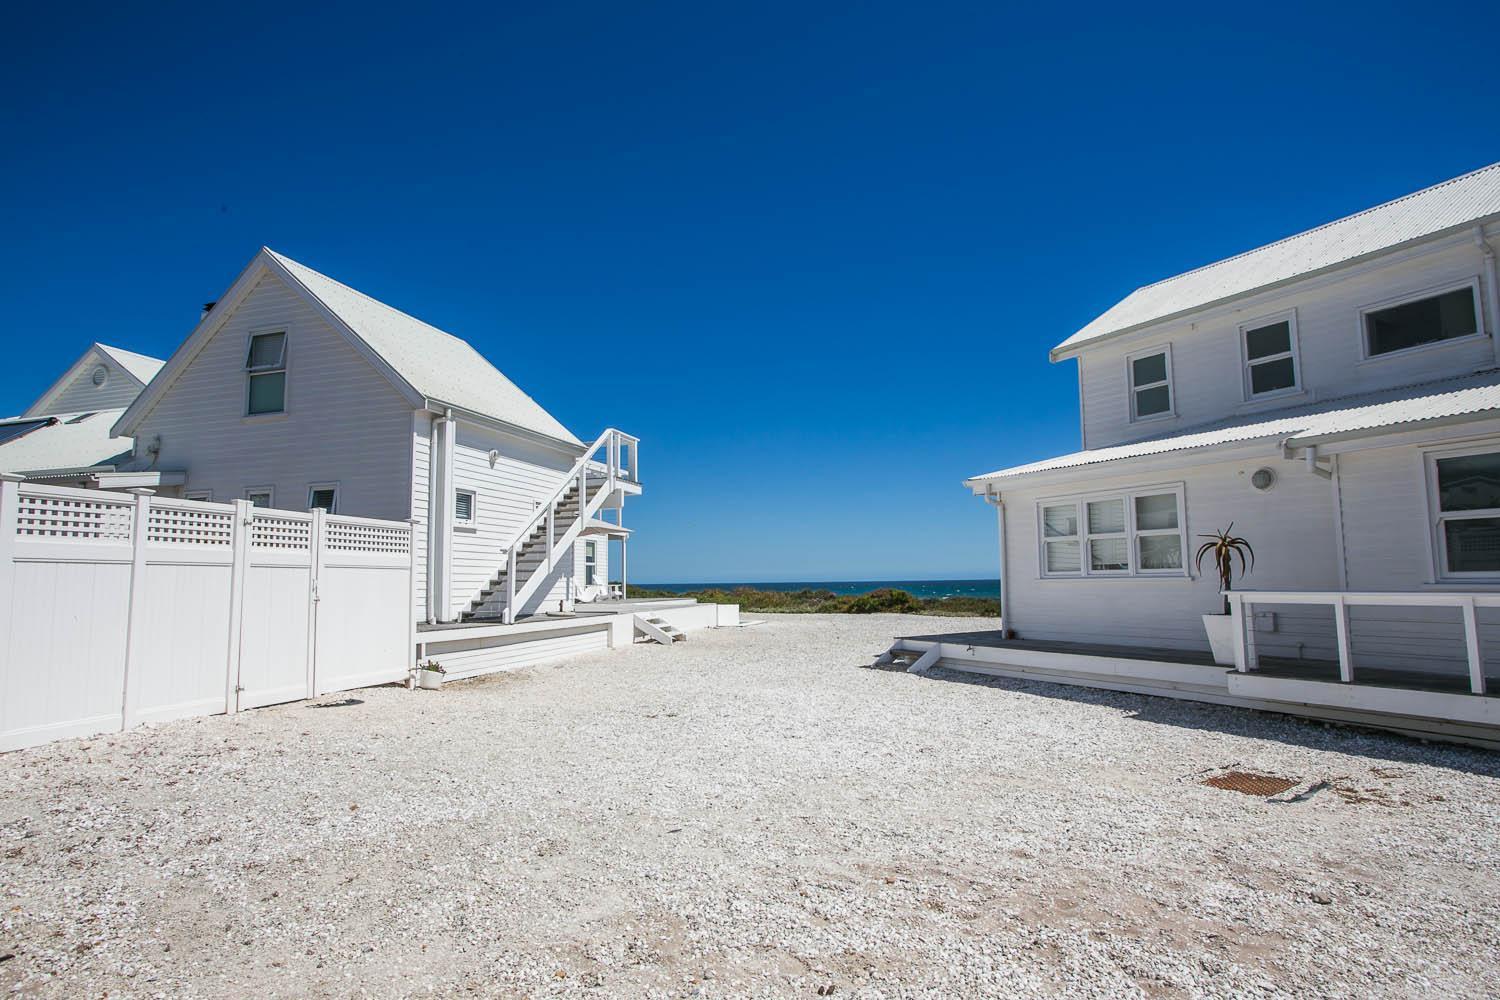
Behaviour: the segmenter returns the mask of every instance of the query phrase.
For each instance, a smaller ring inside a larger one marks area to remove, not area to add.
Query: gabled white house
[[[132,457],[121,467],[172,495],[218,501],[247,498],[260,506],[298,510],[320,507],[336,513],[415,521],[425,541],[418,553],[415,617],[432,622],[487,619],[508,622],[540,611],[562,611],[606,593],[608,539],[629,534],[618,522],[625,498],[639,493],[635,439],[611,429],[587,445],[463,341],[264,247],[113,426],[115,434],[135,439]]]
[[[119,466],[130,458],[131,442],[112,436],[112,426],[165,363],[160,360],[95,342],[21,415],[0,420],[0,472],[25,475],[29,480],[90,487],[132,485],[130,476],[119,472]]]
[[[1326,715],[1355,708],[1500,725],[1496,700],[1459,696],[1496,689],[1500,662],[1500,303],[1495,257],[1500,244],[1500,170],[1497,164],[1261,248],[1137,290],[1053,349],[1052,361],[1077,360],[1082,450],[974,476],[966,485],[997,508],[1002,558],[1003,626],[1017,638],[991,642],[995,665],[1091,678],[1083,682],[1152,690],[1209,700],[1314,704]],[[1239,673],[1208,669],[1210,619],[1224,604],[1211,563],[1198,570],[1192,556],[1205,534],[1232,525],[1254,547],[1255,569],[1238,582],[1232,626],[1226,633]]]

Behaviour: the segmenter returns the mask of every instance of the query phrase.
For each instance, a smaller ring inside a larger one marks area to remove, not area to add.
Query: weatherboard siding
[[[139,424],[135,467],[186,471],[186,490],[210,490],[215,500],[240,499],[250,487],[273,486],[275,507],[294,510],[306,509],[311,483],[338,483],[338,513],[403,520],[410,516],[410,464],[405,443],[410,432],[411,406],[302,298],[269,274],[248,294]],[[287,413],[254,417],[245,417],[246,381],[244,365],[250,332],[287,332]],[[154,465],[145,449],[159,439],[161,452]]]
[[[1241,419],[1287,407],[1469,372],[1495,364],[1493,344],[1486,338],[1455,342],[1372,360],[1363,360],[1359,311],[1372,304],[1483,276],[1483,259],[1470,234],[1433,241],[1431,252],[1394,254],[1378,267],[1367,263],[1350,268],[1346,275],[1317,277],[1115,339],[1084,350],[1079,356],[1083,419],[1088,447],[1095,448],[1172,433],[1225,418]],[[1249,402],[1245,397],[1239,327],[1295,308],[1302,394]],[[1175,417],[1130,422],[1127,358],[1169,344],[1171,348]],[[1480,280],[1481,327],[1488,327],[1488,292]]]
[[[141,390],[140,384],[118,364],[93,350],[89,359],[82,368],[44,409],[47,414],[64,414],[111,409],[123,409],[133,402]],[[107,369],[108,375],[104,386],[95,386],[92,382],[93,371],[101,364]]]

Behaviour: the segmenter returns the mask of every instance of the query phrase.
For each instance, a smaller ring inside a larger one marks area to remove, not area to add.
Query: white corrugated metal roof
[[[1345,262],[1500,214],[1500,167],[1497,163],[1395,200],[1253,250],[1136,290],[1052,350],[1053,361],[1067,356],[1082,345]]]
[[[266,252],[333,313],[416,391],[430,400],[484,416],[580,447],[583,443],[465,341],[402,312],[267,248]]]
[[[1296,441],[1346,433],[1378,430],[1406,424],[1500,411],[1500,369],[1475,375],[1446,379],[1353,396],[1348,396],[1279,412],[1275,417],[1222,422],[1185,432],[1105,448],[1091,449],[982,475],[966,481],[974,485],[1051,471],[1257,440]]]
[[[35,429],[12,440],[0,443],[0,471],[27,474],[49,471],[74,470],[114,464],[127,456],[133,444],[129,438],[110,438],[111,427],[125,410],[112,409],[92,412],[54,415],[55,423]],[[11,418],[0,422],[0,426],[16,423],[26,418]]]
[[[143,385],[148,384],[165,364],[164,360],[103,344],[95,344],[97,348],[108,356]]]

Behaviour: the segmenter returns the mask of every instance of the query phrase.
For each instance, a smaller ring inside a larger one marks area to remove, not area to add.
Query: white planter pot
[[[444,674],[431,670],[421,669],[417,671],[418,685],[421,689],[428,690],[437,690],[442,686]]]
[[[1233,616],[1224,614],[1204,614],[1202,618],[1214,659],[1217,664],[1229,666],[1235,665]]]

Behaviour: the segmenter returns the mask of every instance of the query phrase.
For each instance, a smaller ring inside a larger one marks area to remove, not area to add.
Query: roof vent
[[[1272,489],[1276,481],[1276,474],[1272,469],[1264,467],[1255,471],[1250,478],[1250,483],[1255,490],[1263,493]]]
[[[203,304],[200,316],[200,322],[209,314],[216,305],[216,301],[211,301]]]
[[[93,386],[98,387],[103,387],[107,382],[109,373],[107,367],[103,365],[98,365],[93,369],[90,379]]]

